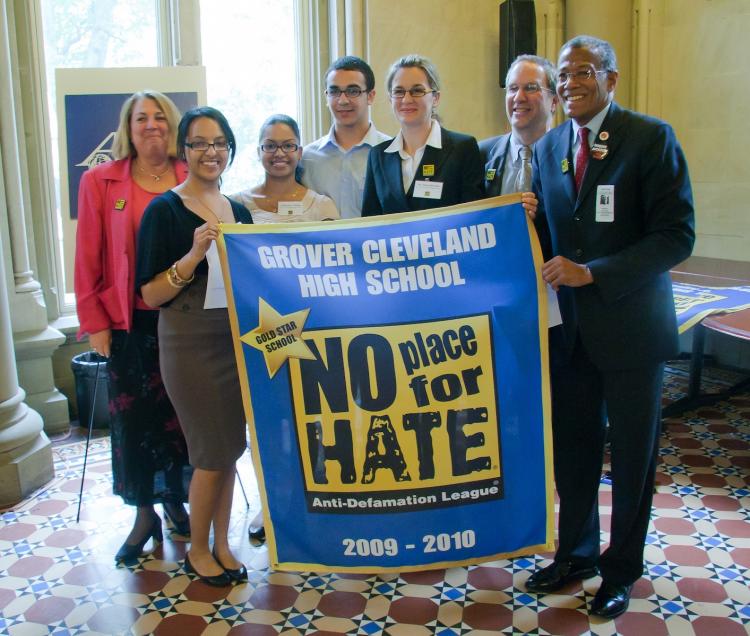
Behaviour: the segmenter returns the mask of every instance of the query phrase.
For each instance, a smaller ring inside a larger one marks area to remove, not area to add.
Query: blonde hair
[[[391,66],[386,77],[386,91],[390,93],[394,77],[396,73],[400,68],[413,67],[421,69],[426,75],[430,89],[436,92],[440,92],[440,80],[436,68],[432,62],[427,58],[417,54],[411,54],[402,57],[394,62]]]
[[[177,129],[181,115],[178,109],[169,97],[157,91],[151,90],[143,90],[133,94],[125,101],[120,111],[119,122],[112,146],[112,154],[115,159],[123,159],[129,157],[135,157],[137,153],[132,143],[130,127],[130,121],[135,105],[139,100],[147,98],[153,100],[164,114],[168,122],[169,130],[167,153],[171,157],[177,157],[177,147],[176,143]]]

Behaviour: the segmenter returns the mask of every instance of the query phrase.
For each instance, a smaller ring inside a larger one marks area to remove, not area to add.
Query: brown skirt
[[[169,306],[161,309],[158,327],[161,368],[164,385],[176,411],[186,439],[190,463],[197,468],[212,470],[230,469],[246,448],[246,423],[227,310],[223,309],[203,309],[207,276],[196,276],[195,281],[178,295]]]

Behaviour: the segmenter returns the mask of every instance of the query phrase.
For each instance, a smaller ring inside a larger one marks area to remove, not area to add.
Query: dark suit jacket
[[[399,153],[386,153],[385,149],[391,144],[390,140],[373,147],[369,155],[363,195],[362,216],[369,216],[442,207],[482,199],[484,195],[482,186],[483,167],[475,138],[441,128],[441,150],[427,146],[413,181],[426,179],[443,183],[441,199],[418,198],[413,196],[414,181],[406,193],[404,192]],[[434,176],[423,177],[422,166],[434,164]]]
[[[484,184],[486,197],[492,197],[501,195],[503,180],[504,166],[511,135],[512,134],[508,133],[503,135],[482,140],[479,144],[480,152],[484,165]],[[492,180],[487,180],[487,174],[489,170],[495,170]]]
[[[693,200],[686,161],[671,127],[662,121],[623,109],[612,103],[596,141],[607,146],[607,154],[602,160],[591,158],[578,197],[575,193],[571,148],[572,124],[569,120],[537,141],[533,159],[534,187],[539,203],[536,223],[546,260],[556,254],[576,262],[588,264],[595,283],[579,288],[561,287],[558,296],[564,324],[550,332],[552,362],[556,355],[569,355],[578,334],[590,358],[601,369],[633,368],[669,359],[678,352],[676,321],[669,269],[690,255],[695,238]],[[614,185],[614,222],[595,221],[597,185]]]

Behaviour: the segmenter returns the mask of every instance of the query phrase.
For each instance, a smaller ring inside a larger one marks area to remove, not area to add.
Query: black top
[[[484,197],[483,181],[484,167],[475,138],[441,128],[441,150],[428,145],[407,193],[404,191],[401,167],[402,163],[399,153],[388,153],[384,151],[393,141],[388,140],[373,147],[369,154],[363,194],[362,216],[370,216],[443,207],[478,200]],[[443,183],[441,197],[432,199],[413,196],[416,180],[424,180]]]
[[[136,274],[136,289],[139,294],[142,286],[150,281],[158,274],[166,270],[175,262],[187,254],[193,244],[194,230],[207,222],[186,207],[179,195],[170,190],[152,200],[146,209],[139,229],[137,249]],[[235,221],[239,223],[253,223],[250,212],[242,205],[227,198],[231,205]],[[205,257],[198,265],[194,272],[199,275],[208,273],[208,264]],[[171,301],[163,304],[168,307]]]

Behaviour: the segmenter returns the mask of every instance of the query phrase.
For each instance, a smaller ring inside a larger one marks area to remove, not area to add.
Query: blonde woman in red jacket
[[[153,537],[155,543],[163,538],[161,520],[153,508],[155,503],[163,504],[165,515],[179,534],[189,534],[189,521],[184,506],[191,472],[184,440],[176,415],[163,387],[159,367],[157,332],[158,311],[149,308],[136,293],[134,284],[136,239],[143,212],[152,199],[185,180],[188,168],[176,158],[176,133],[180,115],[174,103],[163,94],[148,90],[133,94],[123,104],[112,150],[115,160],[93,167],[82,176],[79,190],[75,266],[75,291],[80,328],[79,339],[87,335],[93,350],[108,358],[110,423],[112,448],[113,490],[137,510],[133,528],[115,556],[116,561],[128,561],[140,556],[147,541]]]

